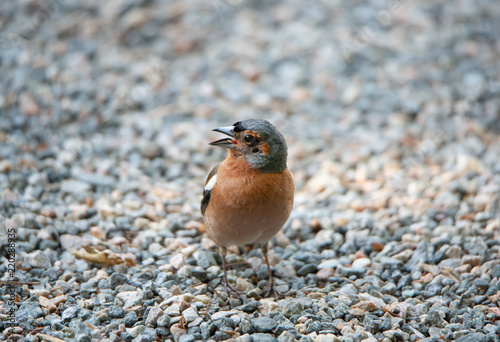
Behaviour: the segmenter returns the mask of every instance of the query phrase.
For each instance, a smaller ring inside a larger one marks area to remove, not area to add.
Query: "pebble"
[[[304,307],[302,303],[298,300],[291,300],[285,304],[283,308],[283,315],[288,318],[295,315],[299,315],[304,309]]]
[[[91,185],[85,182],[73,179],[69,179],[71,180],[63,180],[61,184],[61,190],[62,192],[71,194],[76,195],[80,195],[90,191],[91,187]]]
[[[25,262],[33,267],[46,268],[52,267],[52,263],[49,257],[43,252],[39,250],[25,255]]]
[[[352,266],[355,269],[364,269],[370,266],[371,264],[371,260],[367,258],[360,258],[353,261]]]
[[[182,312],[182,315],[185,321],[185,322],[189,323],[194,321],[197,317],[198,319],[198,313],[192,308],[188,308]]]
[[[259,318],[255,318],[251,319],[251,324],[254,329],[258,332],[265,333],[270,333],[272,332],[274,328],[276,328],[277,324],[273,319],[265,317],[257,317]]]
[[[156,326],[158,320],[163,314],[164,313],[162,309],[158,307],[153,307],[149,312],[149,313],[145,321],[146,326]]]

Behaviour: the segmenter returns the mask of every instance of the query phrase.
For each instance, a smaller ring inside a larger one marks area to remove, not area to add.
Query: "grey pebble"
[[[115,181],[113,177],[98,174],[92,173],[83,173],[76,176],[76,179],[94,186],[105,186],[110,187],[114,185]]]
[[[261,333],[254,333],[256,334],[252,334],[252,341],[256,341],[271,342],[275,342],[279,340],[271,334]]]
[[[169,315],[165,314],[164,314],[158,318],[156,324],[160,327],[166,327],[166,328],[170,327],[170,322],[171,320]]]
[[[123,318],[125,315],[125,311],[122,307],[116,306],[110,306],[108,312],[110,318]]]
[[[135,311],[130,311],[125,315],[124,320],[124,322],[126,326],[127,327],[131,327],[139,320]]]
[[[300,314],[304,309],[304,307],[300,300],[291,300],[287,302],[283,308],[283,315],[288,318],[292,317],[291,316]]]
[[[488,341],[488,337],[485,335],[481,333],[471,333],[456,339],[456,342],[484,342]]]
[[[127,279],[128,279],[126,275],[123,274],[118,272],[114,272],[106,279],[106,283],[108,287],[109,288],[114,289],[119,285],[126,283]]]
[[[298,270],[297,271],[297,275],[302,277],[307,275],[308,274],[317,272],[318,268],[317,269],[317,265],[313,264],[308,264],[303,266]]]
[[[76,306],[71,306],[73,307],[68,307],[67,309],[63,311],[61,315],[62,319],[66,321],[76,318],[80,308]]]
[[[217,263],[214,252],[204,251],[199,251],[197,264],[203,269],[205,269],[205,270],[211,266],[217,265]]]
[[[188,334],[184,334],[186,335],[181,335],[178,340],[178,342],[194,342],[196,340],[194,335]]]
[[[91,190],[91,185],[85,182],[73,179],[69,179],[71,180],[63,180],[61,184],[61,191],[67,193],[76,195],[80,195],[87,192]]]
[[[277,324],[273,319],[265,317],[257,317],[259,318],[254,318],[250,321],[252,326],[257,332],[261,332],[265,333],[272,332],[274,328],[276,328]]]
[[[151,342],[156,341],[157,337],[158,337],[156,333],[155,329],[149,328],[145,328],[134,340],[133,338],[133,342]]]

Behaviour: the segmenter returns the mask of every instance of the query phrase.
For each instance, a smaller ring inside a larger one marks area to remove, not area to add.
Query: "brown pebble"
[[[323,268],[318,271],[316,275],[317,275],[319,279],[325,280],[329,278],[329,277],[333,277],[335,273],[335,270],[332,268]]]
[[[91,232],[93,236],[101,240],[103,240],[106,238],[106,234],[103,229],[98,226],[95,226],[91,227]]]
[[[338,217],[333,220],[333,222],[334,224],[341,227],[346,225],[348,222],[348,220],[346,218],[342,217]]]
[[[51,218],[55,218],[56,216],[55,210],[53,208],[49,207],[44,207],[43,209],[42,207],[41,214],[44,216]]]
[[[20,109],[22,113],[28,115],[32,116],[37,115],[40,113],[40,108],[31,94],[25,92],[21,94],[20,99]]]
[[[373,301],[367,300],[363,300],[353,306],[353,309],[360,309],[364,311],[368,311],[375,310],[379,307]]]
[[[480,256],[472,255],[466,255],[462,257],[462,265],[469,264],[473,267],[475,266],[479,266],[481,263],[482,258]]]
[[[379,252],[383,250],[384,246],[382,243],[376,242],[372,242],[372,247],[375,251]]]
[[[317,232],[323,229],[323,228],[320,222],[317,218],[313,218],[311,221],[310,226],[313,232]]]

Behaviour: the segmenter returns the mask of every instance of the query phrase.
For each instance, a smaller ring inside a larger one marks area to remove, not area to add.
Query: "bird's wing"
[[[201,203],[201,212],[203,216],[207,207],[209,203],[211,196],[211,192],[216,182],[217,176],[217,171],[220,165],[220,163],[216,165],[215,165],[210,172],[206,180],[205,185],[203,192],[203,197]]]

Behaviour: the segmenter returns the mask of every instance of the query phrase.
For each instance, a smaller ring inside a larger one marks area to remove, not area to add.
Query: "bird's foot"
[[[270,297],[272,294],[276,300],[283,299],[285,298],[285,295],[277,291],[277,290],[274,285],[275,284],[270,284],[265,294],[264,293],[264,297]]]
[[[230,286],[228,282],[223,280],[223,283],[227,294],[234,297],[234,298],[238,298],[241,297],[241,293]]]

